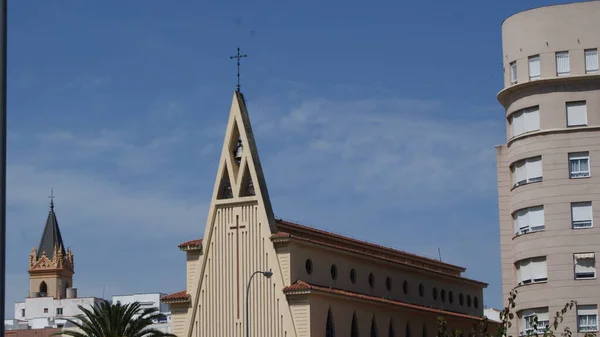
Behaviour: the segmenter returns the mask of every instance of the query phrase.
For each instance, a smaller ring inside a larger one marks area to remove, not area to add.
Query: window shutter
[[[520,262],[520,281],[528,281],[532,279],[532,277],[531,260],[527,259]]]
[[[570,71],[569,52],[559,52],[557,53],[556,54],[556,60],[557,74],[560,75],[567,75],[571,72]]]
[[[542,177],[542,161],[541,157],[537,157],[533,158],[527,159],[526,164],[526,173],[527,179]]]
[[[534,258],[536,259],[532,259],[531,266],[532,277],[534,280],[538,280],[547,278],[547,270],[546,259],[544,258]]]
[[[586,73],[592,72],[596,72],[599,70],[598,57],[598,53],[597,49],[588,49],[590,50],[585,50],[585,61]]]
[[[583,203],[573,203],[572,206],[572,220],[575,221],[587,221],[592,220],[592,207],[591,202],[585,202]]]
[[[543,206],[539,206],[537,207],[533,207],[529,209],[529,224],[531,228],[535,228],[539,229],[544,227],[544,210]]]
[[[524,114],[525,119],[524,124],[525,124],[525,128],[524,132],[539,130],[540,128],[539,107],[534,107],[526,110]]]
[[[595,305],[581,305],[577,306],[577,315],[597,315],[597,306]]]
[[[536,312],[538,319],[538,321],[549,321],[549,314],[547,309],[545,310],[540,310]]]
[[[523,111],[520,111],[513,114],[512,119],[511,127],[512,131],[512,136],[514,137],[519,135],[525,132],[524,129],[524,120]]]
[[[515,164],[515,173],[516,179],[515,183],[517,183],[527,179],[526,168],[525,166],[526,162],[524,161],[520,161]]]
[[[535,79],[540,78],[540,57],[541,56],[537,55],[529,58],[529,75],[530,79]]]
[[[574,126],[587,125],[587,106],[585,101],[580,102],[570,102],[566,103],[567,111],[567,126]]]

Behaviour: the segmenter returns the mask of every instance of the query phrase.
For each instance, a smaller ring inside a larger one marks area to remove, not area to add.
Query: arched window
[[[377,327],[375,317],[374,315],[372,319],[371,328],[370,337],[377,337],[378,335],[377,331]]]
[[[425,324],[424,323],[422,330],[422,337],[427,337],[427,332]]]
[[[410,325],[407,321],[406,330],[405,337],[411,337]]]
[[[395,337],[395,332],[393,326],[393,320],[390,320],[390,322],[388,332],[388,337]]]
[[[39,290],[41,296],[46,296],[47,292],[47,285],[43,280],[40,285]]]
[[[334,337],[335,335],[332,315],[331,308],[329,308],[328,313],[326,325],[326,337]]]
[[[354,312],[353,315],[351,326],[351,337],[357,337],[359,336],[358,325],[356,315]]]

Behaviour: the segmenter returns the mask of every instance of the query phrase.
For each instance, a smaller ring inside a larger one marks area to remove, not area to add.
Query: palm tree
[[[70,319],[65,319],[81,330],[65,330],[52,335],[65,335],[73,337],[176,337],[175,335],[168,333],[149,327],[153,324],[153,320],[158,318],[162,315],[157,308],[150,308],[142,309],[139,302],[134,302],[129,304],[123,305],[119,302],[112,304],[106,300],[102,300],[102,302],[95,304],[91,310],[80,305],[77,307],[84,313],[74,316],[78,320]]]

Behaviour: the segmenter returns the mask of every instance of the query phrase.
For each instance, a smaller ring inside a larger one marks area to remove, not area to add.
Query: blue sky
[[[494,145],[504,142],[503,111],[495,97],[502,85],[500,24],[504,18],[521,10],[560,1],[423,1],[411,2],[313,1],[292,2],[115,0],[111,1],[9,1],[9,98],[7,316],[12,317],[13,303],[26,297],[28,287],[27,256],[39,240],[47,214],[49,189],[55,188],[57,213],[64,239],[76,256],[75,284],[81,296],[97,296],[149,291],[172,292],[184,289],[184,255],[176,247],[180,242],[202,236],[235,81],[235,62],[228,59],[238,45],[249,55],[242,65],[242,89],[246,96],[276,216],[436,258],[439,246],[445,261],[468,267],[467,276],[490,283],[483,304],[498,307],[502,304]]]

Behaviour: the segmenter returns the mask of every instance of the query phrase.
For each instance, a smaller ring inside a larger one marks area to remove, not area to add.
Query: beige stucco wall
[[[202,250],[192,250],[190,251],[186,251],[186,290],[188,294],[192,294],[195,292],[195,288],[197,283],[197,278],[199,271],[201,262],[200,258],[202,254],[201,255]]]
[[[309,283],[390,299],[478,316],[483,316],[483,285],[456,278],[446,277],[440,274],[402,265],[364,256],[331,249],[318,245],[302,242],[292,242],[291,246],[292,256],[292,280],[302,280]],[[331,265],[337,266],[337,279],[333,279],[331,273]],[[350,269],[356,270],[356,282],[352,283],[350,279]],[[311,260],[312,266],[312,273],[308,274],[306,267],[307,258]],[[373,288],[369,284],[368,277],[373,273]],[[433,287],[437,288],[437,300],[433,298]],[[407,281],[407,295],[403,290],[403,282]],[[390,290],[387,289],[386,278],[390,277]],[[419,284],[423,285],[423,297],[419,293]],[[441,300],[441,291],[445,290],[445,302]],[[460,294],[463,294],[463,306],[459,300]],[[467,296],[471,297],[471,305],[468,306]],[[448,300],[452,291],[453,303]],[[476,297],[478,302],[477,308],[474,306]]]
[[[48,297],[61,298],[66,298],[66,285],[73,286],[72,281],[72,277],[58,275],[58,274],[49,273],[47,274],[40,274],[30,275],[30,283],[29,296],[32,296],[32,293],[40,291],[40,286],[42,282],[46,283],[48,292],[47,295]]]
[[[186,324],[188,320],[188,314],[190,306],[191,306],[189,302],[187,303],[183,303],[171,304],[171,329],[172,333],[179,337],[184,337],[186,330]]]
[[[550,316],[570,300],[576,300],[581,304],[600,304],[600,289],[598,280],[574,280],[573,254],[580,252],[600,252],[600,230],[597,226],[587,229],[571,229],[571,202],[592,201],[593,216],[596,220],[600,211],[600,178],[596,172],[600,167],[600,75],[585,74],[584,49],[600,48],[600,1],[543,7],[519,13],[507,18],[502,26],[504,77],[504,88],[498,95],[499,100],[506,110],[506,125],[507,145],[497,146],[498,194],[501,243],[503,296],[507,298],[510,290],[517,285],[515,262],[527,257],[546,256],[548,282],[519,286],[516,310],[549,306]],[[542,155],[543,181],[512,188],[510,165],[521,159]],[[545,230],[515,237],[512,213],[520,209],[543,204]],[[540,130],[510,139],[509,116],[517,110],[539,104]],[[591,178],[569,179],[568,153],[589,150]],[[587,104],[588,126],[567,129],[565,102],[585,100]],[[571,75],[557,78],[555,52],[569,50]],[[541,80],[529,81],[528,57],[539,53],[541,60]],[[563,325],[577,331],[575,308],[567,314]],[[511,85],[509,63],[516,60],[518,69],[518,83]],[[516,334],[521,323],[513,325],[511,333]]]

